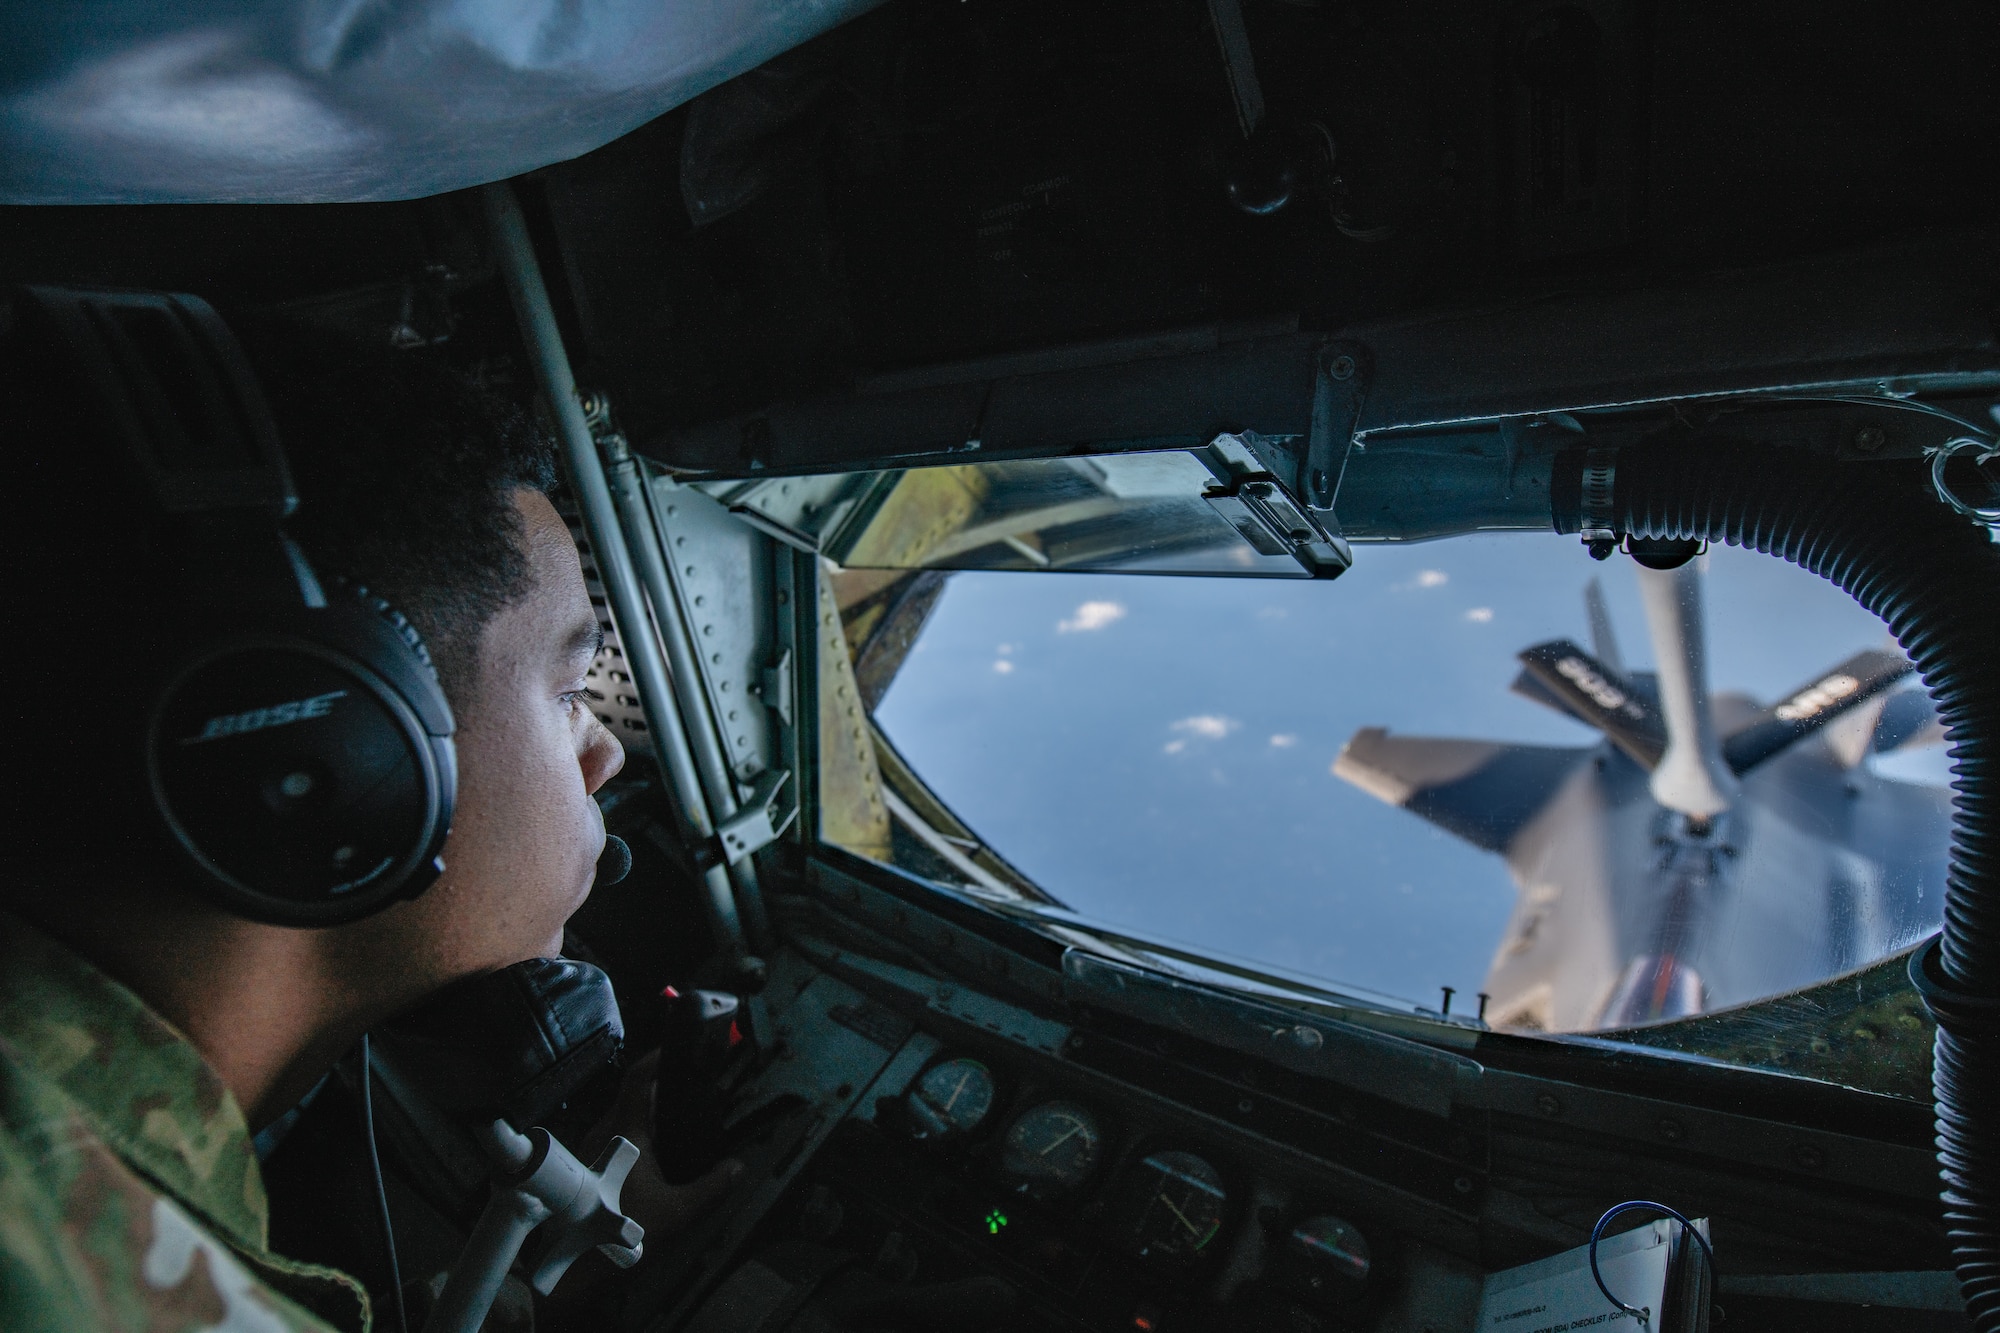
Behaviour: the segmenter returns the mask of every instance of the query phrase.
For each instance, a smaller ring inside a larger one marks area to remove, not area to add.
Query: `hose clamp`
[[[2000,445],[1969,437],[1958,437],[1930,450],[1932,484],[1939,499],[1958,513],[1989,528],[2000,528],[2000,505],[1978,505],[1968,502],[1951,489],[1945,479],[1945,470],[1950,461],[1959,455],[1971,452],[1975,453],[1974,466],[1981,466],[2000,458]]]
[[[1961,989],[1946,977],[1942,967],[1942,936],[1942,932],[1933,936],[1909,956],[1908,975],[1934,1020],[1956,1028],[2000,1029],[2000,995],[1978,995]]]
[[[1581,518],[1580,537],[1594,559],[1605,560],[1617,548],[1618,536],[1613,526],[1614,512],[1613,507],[1616,449],[1595,447],[1586,452],[1581,475]]]

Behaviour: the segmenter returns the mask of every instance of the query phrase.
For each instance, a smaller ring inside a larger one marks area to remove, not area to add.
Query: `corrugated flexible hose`
[[[1719,541],[1783,557],[1837,584],[1885,622],[1915,665],[1947,729],[1953,772],[1954,810],[1943,933],[1913,959],[1912,975],[1937,1021],[1933,1082],[1944,1220],[1972,1326],[1981,1333],[2000,1333],[2000,1239],[1996,1239],[2000,1101],[2000,795],[1993,783],[2000,760],[2000,551],[1983,530],[1939,501],[1921,460],[1840,464],[1801,450],[1714,439],[1636,445],[1617,452],[1609,526],[1622,536]],[[1576,532],[1582,525],[1582,450],[1559,458],[1552,496],[1557,531]]]

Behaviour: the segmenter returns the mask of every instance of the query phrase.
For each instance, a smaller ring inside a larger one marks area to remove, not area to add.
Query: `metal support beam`
[[[713,839],[715,829],[680,714],[673,706],[674,690],[605,473],[581,405],[553,310],[518,203],[508,182],[484,186],[480,194],[500,267],[539,386],[555,421],[558,439],[611,604],[663,771],[692,837],[703,845]],[[738,965],[748,949],[727,870],[719,861],[704,871],[703,880],[719,947]]]
[[[637,575],[653,609],[693,767],[715,827],[731,824],[741,806],[720,741],[685,616],[666,569],[656,521],[649,504],[645,479],[621,436],[611,435],[606,444],[612,460],[608,476],[614,503],[629,535]],[[763,947],[768,927],[755,865],[749,858],[726,858],[726,873],[735,889],[736,901],[754,944]]]

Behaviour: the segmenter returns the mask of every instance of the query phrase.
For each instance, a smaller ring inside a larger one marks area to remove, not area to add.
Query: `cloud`
[[[1058,631],[1063,633],[1096,631],[1102,629],[1127,615],[1127,608],[1121,603],[1105,600],[1093,600],[1082,603],[1071,617],[1058,622]]]
[[[1464,612],[1464,618],[1469,622],[1481,624],[1492,622],[1495,612],[1489,607],[1477,607]]]
[[[1017,645],[1010,643],[1004,643],[997,646],[996,653],[1000,656],[1004,657],[1011,656],[1016,650]]]
[[[1269,620],[1278,620],[1286,618],[1289,614],[1288,609],[1280,606],[1268,605],[1259,609],[1256,614],[1258,619]]]
[[[1408,580],[1393,585],[1394,590],[1429,589],[1443,586],[1449,582],[1449,576],[1447,572],[1437,569],[1425,569],[1419,571]]]
[[[1298,744],[1299,738],[1296,734],[1282,733],[1272,735],[1268,742],[1272,748],[1290,748]]]
[[[1181,733],[1179,737],[1168,742],[1162,747],[1163,753],[1173,755],[1183,753],[1194,739],[1216,741],[1225,738],[1241,726],[1239,720],[1216,714],[1200,714],[1177,720],[1170,724],[1170,730]]]
[[[1016,665],[1011,661],[1001,657],[992,663],[992,669],[995,673],[1004,675],[1012,673]]]

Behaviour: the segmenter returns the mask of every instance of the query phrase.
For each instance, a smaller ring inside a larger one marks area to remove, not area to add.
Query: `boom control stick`
[[[526,1243],[530,1248],[524,1270],[534,1290],[548,1295],[578,1257],[594,1246],[620,1267],[637,1262],[644,1231],[620,1209],[620,1192],[640,1150],[625,1138],[615,1138],[594,1164],[586,1168],[546,1126],[591,1113],[593,1081],[612,1071],[625,1034],[611,979],[591,963],[558,957],[534,959],[459,982],[379,1029],[372,1044],[376,1071],[405,1116],[467,1132],[490,1170],[490,1197],[424,1326],[425,1333],[475,1333],[486,1318],[502,1283]],[[615,881],[629,865],[629,849],[610,837],[599,867],[600,882]]]
[[[560,1143],[539,1126],[522,1135],[500,1119],[479,1130],[480,1145],[496,1166],[492,1194],[425,1325],[423,1333],[478,1333],[507,1273],[532,1232],[542,1229],[539,1253],[530,1268],[530,1286],[547,1296],[578,1257],[593,1246],[619,1267],[631,1267],[642,1255],[643,1228],[619,1211],[619,1197],[626,1177],[641,1153],[624,1137],[615,1137],[594,1166],[586,1168]]]
[[[686,1185],[704,1176],[726,1153],[724,1126],[730,1098],[721,1085],[722,1076],[745,1038],[740,1022],[740,1000],[732,993],[704,990],[680,991],[669,985],[661,994],[667,1011],[656,1086],[654,1141],[656,1164],[669,1185]]]

